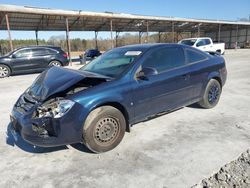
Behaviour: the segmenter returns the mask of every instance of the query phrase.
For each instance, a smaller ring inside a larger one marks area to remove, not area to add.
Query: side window
[[[205,45],[207,45],[211,44],[211,41],[208,39],[204,39],[205,43]]]
[[[31,56],[31,50],[29,49],[23,49],[25,50],[20,50],[14,54],[16,57],[16,58],[20,58],[27,57]]]
[[[46,49],[38,48],[34,48],[36,49],[32,49],[32,52],[33,56],[42,56],[46,54],[47,54],[45,50]]]
[[[55,54],[58,53],[54,50],[50,49],[46,49],[46,54],[51,54],[49,55],[53,54]]]
[[[196,62],[205,60],[206,59],[208,58],[204,55],[200,53],[193,50],[187,49],[186,48],[186,52],[187,62],[188,64]]]
[[[197,47],[206,45],[205,41],[203,40],[205,39],[202,39],[198,41],[196,45]]]
[[[146,58],[142,66],[143,67],[151,67],[156,69],[159,73],[175,68],[185,65],[185,59],[183,49],[179,47],[166,47],[168,48],[164,48],[158,49],[152,52],[149,57]]]

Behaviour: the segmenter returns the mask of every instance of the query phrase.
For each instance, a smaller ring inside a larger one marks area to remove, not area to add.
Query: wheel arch
[[[220,84],[221,88],[222,86],[222,80],[220,76],[220,73],[216,71],[217,72],[213,72],[209,74],[208,79],[206,85],[207,85],[210,80],[213,79],[217,80]]]
[[[213,77],[209,80],[213,79],[217,80],[219,83],[222,89],[222,81],[220,77],[218,76],[214,76],[216,77]]]
[[[11,66],[5,63],[0,63],[0,65],[4,65],[8,67],[10,70],[10,75],[13,71],[11,67],[9,67]]]
[[[50,60],[48,64],[48,65],[53,61],[58,61],[63,67],[63,64],[61,60],[54,58]]]
[[[107,102],[99,104],[93,109],[91,110],[93,110],[99,107],[104,106],[111,106],[119,110],[123,115],[125,119],[126,123],[126,131],[129,132],[130,132],[129,116],[128,111],[126,109],[121,103],[117,102]]]

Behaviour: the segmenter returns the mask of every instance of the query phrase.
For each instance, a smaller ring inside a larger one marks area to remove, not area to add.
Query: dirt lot
[[[0,187],[15,187],[19,186],[26,187],[146,187],[190,187],[218,171],[223,166],[236,158],[250,147],[250,50],[226,51],[225,59],[227,63],[228,73],[228,80],[224,88],[221,100],[216,108],[208,110],[192,107],[187,107],[166,115],[136,125],[132,128],[132,132],[126,134],[121,144],[113,151],[102,154],[92,154],[86,148],[79,144],[54,148],[35,148],[21,140],[15,143],[13,137],[6,131],[9,124],[9,114],[14,103],[18,97],[31,83],[38,74],[8,77],[0,80],[0,112],[1,116],[0,127]]]

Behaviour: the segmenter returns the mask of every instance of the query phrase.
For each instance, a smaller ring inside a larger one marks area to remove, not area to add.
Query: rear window
[[[46,49],[46,53],[49,54],[56,54],[58,52],[55,50],[51,49],[47,48],[49,49]],[[61,51],[62,51],[62,50],[61,49]]]
[[[193,46],[195,43],[197,39],[190,39],[186,40],[183,40],[179,43],[184,44],[189,46]]]
[[[35,48],[31,50],[33,51],[32,52],[34,56],[40,56],[49,55],[57,53],[55,50],[47,48]]]
[[[208,39],[204,39],[206,45],[212,44],[210,43],[212,42]]]
[[[189,64],[192,63],[202,61],[207,59],[207,57],[203,54],[199,52],[189,49],[186,49],[187,64],[188,62]]]
[[[41,56],[45,54],[45,52],[46,54],[45,49],[41,48],[34,48],[36,49],[32,49],[32,52],[33,56]]]

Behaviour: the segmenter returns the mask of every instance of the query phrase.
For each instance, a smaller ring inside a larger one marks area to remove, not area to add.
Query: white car
[[[225,52],[225,43],[213,43],[212,39],[207,37],[203,37],[205,38],[190,38],[184,39],[178,42],[179,44],[183,44],[191,46],[199,49],[203,51],[212,52],[217,52],[221,54],[224,54]]]

